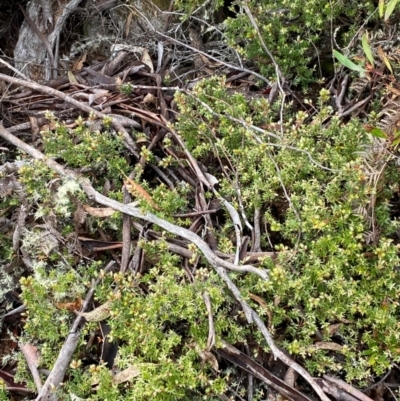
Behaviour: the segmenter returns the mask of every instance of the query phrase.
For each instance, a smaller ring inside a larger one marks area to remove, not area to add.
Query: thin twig
[[[39,393],[41,390],[43,385],[41,379],[36,363],[35,363],[38,358],[33,355],[36,354],[37,350],[34,346],[28,343],[26,344],[20,344],[20,349],[23,354],[24,355],[33,378],[36,387]]]
[[[20,79],[8,76],[4,74],[0,74],[0,79],[16,85],[28,87],[39,92],[47,94],[61,99],[78,108],[78,109],[102,119],[111,117],[87,105],[69,96],[62,92],[52,88],[32,82],[30,82]],[[132,149],[136,149],[136,146],[133,140],[123,127],[124,125],[135,128],[143,128],[140,124],[135,121],[125,117],[120,116],[118,117],[112,117],[112,123],[117,131],[120,131],[124,136],[124,140]]]
[[[88,180],[71,171],[66,170],[63,166],[53,160],[48,158],[42,153],[36,149],[22,141],[10,133],[0,123],[0,136],[36,159],[41,160],[47,164],[47,166],[59,173],[61,176],[78,181],[89,198],[103,205],[108,206],[116,210],[134,217],[140,218],[157,225],[163,228],[169,232],[187,239],[193,243],[200,249],[207,260],[213,267],[220,267],[243,273],[247,272],[256,274],[265,280],[269,279],[267,270],[261,269],[248,265],[237,266],[216,256],[205,242],[197,235],[189,230],[173,224],[149,212],[144,213],[140,209],[120,203],[101,194],[94,189]]]
[[[309,373],[301,366],[296,362],[289,357],[282,351],[276,346],[270,333],[264,323],[256,312],[252,309],[252,316],[255,323],[263,335],[266,341],[274,356],[279,359],[287,365],[291,367],[303,377],[311,386],[318,395],[322,401],[330,401],[321,388],[315,381]],[[244,300],[243,302],[247,304]]]
[[[30,82],[35,82],[26,76],[21,72],[15,68],[13,66],[2,59],[0,57],[0,63],[4,64],[4,65],[22,78]]]
[[[344,390],[348,393],[352,395],[362,401],[373,401],[372,399],[354,387],[343,381],[339,379],[337,379],[327,375],[323,375],[323,378],[328,381],[335,384],[336,385],[340,388]]]
[[[188,49],[198,54],[205,56],[205,57],[223,65],[231,69],[249,73],[250,74],[255,76],[265,82],[269,85],[271,85],[268,79],[261,75],[251,70],[238,66],[228,63],[196,48],[163,33],[157,30],[143,14],[138,9],[134,9],[147,23],[149,27],[153,30],[155,34],[164,38],[171,42],[187,48]]]
[[[219,210],[215,209],[211,209],[213,210],[209,210],[193,212],[178,214],[173,215],[173,217],[178,218],[183,218],[200,216],[206,214],[212,214],[217,212]]]
[[[362,107],[365,104],[371,99],[371,95],[366,98],[358,102],[351,107],[345,111],[339,114],[339,117],[342,118],[350,114],[355,110]]]
[[[131,216],[124,214],[123,217],[123,227],[122,231],[123,239],[123,243],[121,259],[121,273],[125,273],[127,269],[129,262],[130,253],[131,247]],[[132,201],[130,194],[124,185],[123,192],[123,201],[126,205]]]
[[[208,293],[207,292],[203,292],[202,297],[205,303],[207,309],[209,324],[209,330],[207,342],[207,350],[210,351],[213,347],[215,344],[215,340],[216,336],[215,332],[214,321],[212,310],[212,306],[210,297]]]
[[[253,237],[254,235],[251,251],[253,252],[257,252],[261,251],[261,231],[260,224],[261,214],[260,207],[256,205],[254,213],[254,224]]]
[[[80,330],[85,324],[84,318],[80,315],[78,315],[75,320],[67,338],[59,353],[58,357],[46,381],[38,395],[35,401],[56,401],[57,399],[53,391],[58,388],[64,378],[67,369],[73,354],[80,340]],[[103,279],[99,277],[98,279],[94,280],[90,289],[84,301],[80,312],[86,311],[93,296],[97,285]],[[104,269],[105,273],[114,265],[114,261],[111,261]]]
[[[331,169],[322,165],[318,162],[312,157],[311,153],[304,149],[297,148],[293,146],[270,142],[264,142],[261,138],[256,135],[256,133],[260,133],[271,137],[280,141],[281,139],[278,135],[255,126],[251,124],[246,123],[243,119],[239,119],[232,116],[226,113],[223,115],[214,111],[209,105],[203,102],[192,94],[192,93],[186,90],[181,90],[181,91],[195,99],[199,103],[208,111],[214,116],[219,118],[228,119],[231,121],[241,125],[248,130],[253,132],[254,139],[261,144],[265,144],[269,146],[286,149],[290,149],[298,152],[306,154],[310,161],[321,169],[333,172],[340,172],[340,170],[335,169]]]

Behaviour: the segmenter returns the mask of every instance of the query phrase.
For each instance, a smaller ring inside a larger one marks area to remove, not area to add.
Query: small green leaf
[[[379,9],[379,17],[382,18],[384,14],[384,0],[379,0],[378,11]]]
[[[387,139],[387,134],[385,132],[378,128],[373,128],[370,132],[371,135],[375,137],[380,138]]]
[[[387,21],[389,19],[393,12],[399,0],[390,0],[388,4],[387,5],[385,14],[384,19],[384,21]]]
[[[370,349],[366,350],[361,353],[361,355],[366,356],[370,355],[374,352]]]
[[[374,59],[372,53],[371,48],[368,42],[368,34],[369,33],[365,32],[362,38],[362,46],[365,54],[368,60],[373,67],[374,65]]]
[[[351,70],[356,71],[361,73],[365,73],[365,69],[359,65],[358,65],[354,63],[349,59],[345,56],[339,52],[335,50],[333,50],[333,52],[335,56],[342,65],[343,63],[343,65]]]

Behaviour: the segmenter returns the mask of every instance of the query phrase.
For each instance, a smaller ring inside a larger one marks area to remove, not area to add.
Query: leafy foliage
[[[245,1],[254,17],[264,42],[274,57],[284,76],[295,84],[307,85],[317,78],[321,78],[321,53],[326,50],[331,53],[331,40],[347,44],[356,32],[361,23],[368,17],[373,21],[375,6],[373,1],[360,2],[356,0],[335,2],[315,0],[306,2],[302,0],[254,1]],[[257,63],[263,75],[273,81],[277,80],[275,68],[262,46],[260,39],[254,27],[245,13],[240,1],[234,1],[230,7],[235,16],[224,21],[224,32],[228,39],[230,45],[238,51],[244,58]],[[197,10],[196,16],[198,17],[201,9],[199,1],[177,1],[177,4],[189,14]],[[346,15],[350,22],[346,29],[342,29],[343,24],[342,15]],[[221,2],[212,2],[215,11],[222,6]],[[207,15],[213,14],[208,11]]]
[[[283,134],[274,130],[274,135],[281,135],[279,142],[271,138],[270,132],[255,133],[242,126],[229,123],[229,116],[239,119],[249,115],[253,121],[264,119],[264,125],[272,124],[273,113],[265,103],[257,101],[253,108],[238,96],[227,97],[223,89],[223,81],[216,78],[197,85],[196,96],[222,116],[218,120],[194,98],[183,96],[177,97],[181,113],[177,128],[192,152],[202,159],[223,154],[225,160],[220,169],[225,174],[218,174],[221,195],[235,200],[239,206],[239,194],[237,188],[241,189],[241,200],[251,223],[255,208],[261,208],[264,214],[263,223],[268,227],[262,248],[279,251],[279,261],[274,266],[268,259],[263,263],[271,269],[270,281],[254,283],[253,277],[242,279],[242,290],[254,292],[265,300],[269,315],[271,329],[284,338],[283,345],[293,354],[302,355],[308,368],[317,374],[328,369],[346,371],[348,380],[363,380],[373,372],[381,375],[395,361],[399,361],[397,316],[400,308],[396,301],[396,289],[400,279],[399,273],[393,267],[399,263],[398,250],[392,238],[398,226],[391,218],[388,203],[392,192],[381,192],[375,210],[381,235],[376,246],[368,246],[365,241],[367,225],[363,217],[355,213],[357,206],[365,204],[374,191],[366,182],[358,151],[371,140],[357,119],[343,125],[334,115],[328,126],[320,124],[331,111],[320,98],[320,111],[311,125],[303,125],[300,112],[283,125]],[[318,349],[313,345],[317,335],[320,342],[329,341],[334,336],[341,343],[340,352],[344,357],[344,362],[335,357],[330,350]],[[400,178],[397,170],[386,176],[386,189]],[[307,150],[315,160],[332,170],[323,169],[309,161],[307,154],[300,153],[299,149]],[[264,314],[263,307],[258,306],[259,313]]]
[[[82,168],[89,167],[94,171],[101,173],[106,173],[104,177],[113,178],[121,178],[121,171],[127,173],[128,165],[126,161],[121,155],[123,148],[122,138],[118,137],[113,137],[108,131],[97,129],[93,130],[94,118],[89,118],[87,122],[81,117],[76,120],[76,127],[72,130],[68,129],[65,125],[61,124],[51,116],[54,128],[43,133],[43,139],[46,152],[49,156],[55,156],[64,160],[69,166]],[[104,121],[106,128],[108,123]]]
[[[230,274],[244,297],[264,319],[279,345],[299,360],[314,374],[341,372],[350,383],[365,383],[371,376],[383,374],[394,362],[400,362],[398,288],[400,284],[398,247],[398,220],[394,218],[390,201],[398,190],[399,168],[393,161],[398,151],[398,131],[390,135],[377,127],[369,134],[359,119],[344,122],[333,114],[329,90],[321,89],[312,117],[280,99],[272,106],[264,98],[249,100],[240,92],[228,94],[225,77],[214,77],[197,83],[190,96],[177,93],[175,98],[179,111],[175,128],[192,154],[218,181],[217,192],[245,215],[249,227],[256,224],[256,214],[261,213],[261,250],[276,253],[276,258],[264,257],[259,260],[260,266],[270,270],[269,281],[263,281],[253,275]],[[21,236],[21,248],[32,260],[31,272],[21,279],[22,299],[27,308],[22,339],[33,343],[40,351],[40,368],[47,369],[54,364],[75,315],[62,305],[78,305],[94,277],[102,277],[92,306],[110,305],[109,332],[102,340],[119,345],[115,367],[120,372],[135,370],[134,377],[119,383],[105,362],[92,363],[89,356],[101,347],[99,341],[87,349],[88,339],[101,338],[98,322],[90,322],[85,329],[59,395],[95,400],[214,400],[239,378],[232,369],[203,357],[208,350],[209,318],[201,295],[207,293],[211,298],[217,345],[221,339],[243,345],[257,344],[250,352],[269,351],[262,336],[246,324],[243,313],[209,265],[189,246],[194,255],[187,263],[193,268],[193,277],[182,269],[180,258],[170,252],[166,240],[172,236],[163,230],[158,241],[138,240],[137,248],[144,252],[146,264],[142,274],[132,275],[101,271],[105,258],[101,254],[92,261],[80,262],[69,243],[60,240],[60,233],[69,240],[75,239],[80,227],[75,214],[87,199],[74,180],[63,180],[40,161],[23,166],[19,171],[19,183],[23,186],[32,209],[30,226],[25,228]],[[358,23],[373,9],[373,2],[286,1],[281,0],[274,3],[247,1],[264,41],[275,57],[284,75],[296,84],[309,84],[314,77],[315,60],[312,49],[324,42],[327,30],[344,12],[353,21],[336,39],[343,42],[354,33]],[[51,128],[42,133],[44,152],[70,167],[79,169],[101,190],[107,187],[109,197],[122,200],[121,183],[131,168],[121,138],[112,131],[107,120],[97,127],[94,117],[79,118],[71,129],[50,115]],[[162,184],[147,181],[141,165],[136,170],[136,183],[154,204],[139,197],[140,207],[180,226],[191,226],[192,220],[173,216],[191,211],[193,188],[186,184],[177,184],[173,190]],[[241,2],[234,2],[238,18],[225,20],[224,32],[233,47],[243,56],[258,63],[263,74],[275,80],[275,70],[265,54],[256,31],[240,8]],[[228,213],[222,212],[218,217],[218,230],[215,234],[220,252],[235,253],[235,228]],[[105,220],[95,215],[83,218],[88,233],[95,233],[99,228],[121,239],[121,215],[116,213]],[[144,160],[162,167],[175,168],[179,163],[170,154],[160,161],[156,152],[143,146],[140,153]],[[18,378],[34,388],[25,360],[18,354]],[[10,238],[0,233],[4,247],[0,253],[1,261],[15,259]],[[188,13],[204,3],[195,1],[175,3]],[[360,72],[361,68],[336,51],[336,57],[349,67]],[[10,196],[2,201],[2,208],[16,207],[17,198]],[[180,151],[169,136],[164,136],[163,147]],[[365,38],[363,45],[367,58],[372,59],[373,53]],[[222,1],[213,1],[209,5],[213,11],[222,6]],[[129,95],[133,88],[126,84],[120,91]],[[148,137],[142,132],[135,139],[146,141]],[[262,393],[255,392],[254,400],[262,399]],[[204,195],[210,199],[215,195],[209,192]]]

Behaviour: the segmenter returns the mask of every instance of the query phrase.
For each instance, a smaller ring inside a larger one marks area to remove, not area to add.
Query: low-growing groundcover
[[[398,200],[399,188],[398,150],[389,134],[385,140],[371,136],[365,126],[376,127],[378,118],[374,112],[361,118],[339,119],[334,113],[329,90],[313,92],[313,116],[298,110],[285,99],[279,98],[271,105],[264,99],[249,100],[239,89],[234,93],[224,77],[214,77],[200,81],[189,94],[176,93],[175,101],[179,110],[173,127],[202,168],[215,177],[217,194],[205,190],[206,202],[223,196],[241,215],[244,235],[250,237],[248,249],[276,254],[258,259],[258,266],[270,270],[267,282],[256,275],[228,272],[243,296],[263,319],[278,345],[316,377],[325,373],[336,375],[355,386],[364,388],[400,360],[398,295],[400,282]],[[268,348],[261,333],[246,323],[245,314],[225,285],[192,244],[187,247],[194,255],[184,261],[169,246],[173,235],[137,220],[132,235],[136,249],[141,249],[145,255],[140,274],[103,270],[111,257],[107,250],[85,258],[77,238],[81,229],[90,240],[102,235],[116,242],[122,240],[122,216],[118,212],[104,218],[85,212],[84,206],[96,207],[73,179],[63,179],[41,162],[32,162],[22,154],[16,156],[26,164],[13,176],[21,188],[0,198],[1,211],[18,208],[22,192],[30,215],[21,233],[21,252],[29,256],[32,267],[1,274],[2,290],[15,290],[15,276],[20,276],[21,298],[27,309],[23,316],[23,331],[17,341],[37,346],[42,377],[52,368],[80,305],[94,278],[100,278],[91,308],[107,305],[105,320],[87,323],[62,385],[57,391],[60,399],[156,401],[195,400],[218,400],[222,394],[247,396],[247,374],[215,355],[209,343],[209,316],[203,297],[207,293],[212,305],[216,348],[225,340],[266,365]],[[50,128],[40,134],[39,145],[46,155],[88,177],[95,188],[113,199],[123,200],[122,181],[135,168],[135,181],[148,193],[155,205],[138,198],[140,207],[188,229],[194,220],[176,215],[192,212],[198,192],[190,183],[176,183],[174,190],[154,179],[145,163],[172,170],[189,166],[185,159],[178,161],[172,156],[185,154],[170,134],[165,135],[162,146],[149,151],[145,145],[139,150],[146,166],[140,168],[106,119],[98,130],[93,128],[94,117],[79,118],[71,129],[49,114]],[[247,1],[265,43],[273,53],[287,82],[300,92],[325,84],[323,75],[334,68],[330,45],[347,46],[367,18],[372,31],[378,18],[373,2],[283,1]],[[276,68],[265,54],[256,31],[238,2],[231,2],[239,14],[220,27],[229,43],[243,58],[258,63],[260,73],[275,81]],[[235,227],[228,211],[222,208],[212,218],[219,252],[232,255],[236,250]],[[3,363],[19,362],[15,381],[25,382],[33,392],[36,388],[24,356],[20,352],[7,356]],[[1,264],[20,266],[10,235],[1,231]],[[188,13],[200,7],[194,25],[210,14],[199,0],[175,3]],[[112,370],[105,360],[107,343],[119,346]],[[253,400],[266,400],[267,389],[255,380]],[[131,133],[137,145],[148,143],[147,133]],[[0,387],[0,399],[11,399],[5,390]],[[116,380],[116,373],[126,372],[127,380]],[[204,39],[214,32],[208,24]],[[212,7],[222,6],[223,1],[214,1]],[[157,235],[148,241],[150,230]]]
[[[272,108],[263,98],[248,102],[240,93],[229,97],[224,86],[224,78],[214,78],[197,84],[192,96],[176,95],[181,115],[175,127],[190,151],[219,180],[217,191],[238,210],[242,209],[250,225],[254,226],[256,211],[261,215],[261,251],[276,251],[276,259],[265,257],[259,265],[271,270],[268,282],[250,274],[229,273],[242,293],[265,321],[277,342],[315,375],[335,372],[354,385],[366,384],[367,380],[386,371],[392,363],[400,360],[398,290],[400,285],[396,211],[390,202],[397,190],[400,174],[389,153],[381,152],[374,160],[375,148],[389,149],[390,145],[372,138],[356,118],[346,123],[331,114],[328,92],[321,90],[317,115],[307,124],[304,112],[293,113],[287,108],[287,119],[281,126],[274,121],[279,104]],[[167,250],[168,233],[162,241],[138,243],[152,262],[142,275],[101,273],[102,262],[75,264],[71,248],[61,246],[49,256],[44,253],[33,232],[25,232],[23,241],[34,257],[33,275],[21,279],[23,301],[28,306],[22,341],[33,343],[40,352],[40,368],[52,367],[75,315],[60,305],[85,297],[91,278],[101,275],[102,280],[96,291],[95,305],[109,304],[110,309],[108,341],[119,344],[115,370],[136,369],[130,381],[117,384],[108,366],[95,363],[97,343],[88,348],[88,340],[98,329],[99,322],[88,323],[59,393],[91,400],[214,400],[236,382],[239,394],[244,394],[246,386],[238,371],[220,360],[218,370],[213,359],[204,357],[207,350],[208,317],[202,294],[209,293],[213,309],[217,346],[222,339],[240,347],[247,345],[254,357],[263,349],[268,352],[264,339],[258,331],[246,324],[243,313],[212,269],[201,259],[192,281],[181,267],[180,258]],[[67,182],[62,183],[57,191],[37,192],[33,187],[50,188],[53,177],[46,168],[25,169],[21,171],[21,179],[38,211],[37,220],[56,215],[60,232],[71,233],[71,218],[78,202],[89,202],[78,188]],[[189,191],[174,192],[162,186],[148,186],[149,192],[155,200],[163,200],[166,210],[191,210]],[[221,252],[231,253],[235,251],[234,228],[228,213],[219,214],[219,230],[215,232]],[[73,157],[81,161],[85,146],[75,147],[75,152],[67,152],[74,140],[60,124],[48,145],[49,152],[56,148],[59,139],[69,164],[73,164]],[[116,152],[112,165],[90,162],[92,172],[101,169],[98,186],[114,167],[125,168],[123,156],[118,156],[118,139],[109,140],[109,152],[114,148]],[[120,217],[117,213],[106,225],[100,218],[92,217],[89,226],[94,230],[101,227],[120,236]],[[24,358],[18,354],[18,378],[34,386]],[[381,167],[383,162],[388,162],[377,179],[371,179],[375,172],[371,160]],[[257,384],[254,399],[264,399],[263,387]],[[253,131],[252,125],[268,127],[265,131]],[[78,127],[77,135],[90,136]],[[179,224],[188,226],[191,222],[180,219]],[[171,146],[171,140],[166,136],[164,145]],[[65,194],[60,188],[70,188]]]
[[[246,127],[232,124],[224,115],[230,115],[250,123],[275,125],[268,118],[274,113],[265,102],[257,101],[250,109],[240,94],[228,99],[219,85],[203,82],[195,91],[196,95],[222,117],[217,120],[193,98],[181,97],[179,102],[181,113],[178,129],[193,153],[201,160],[212,156],[221,158],[223,175],[212,170],[219,180],[221,195],[236,201],[235,206],[239,208],[238,195],[240,189],[242,205],[251,224],[255,209],[260,209],[263,215],[262,224],[264,228],[261,249],[278,251],[278,261],[264,260],[261,264],[271,269],[270,280],[264,283],[252,276],[240,276],[241,291],[261,296],[264,303],[255,306],[260,314],[265,316],[276,337],[282,339],[281,344],[293,355],[301,356],[308,369],[315,374],[330,370],[341,372],[349,381],[366,379],[371,375],[384,373],[394,361],[399,360],[398,286],[400,282],[397,238],[398,222],[390,205],[390,199],[398,189],[399,169],[389,164],[376,182],[370,179],[382,168],[383,159],[390,156],[380,153],[380,160],[375,160],[376,166],[366,167],[366,159],[370,163],[376,148],[386,147],[367,134],[360,121],[354,119],[345,124],[333,116],[328,124],[322,123],[330,112],[326,91],[321,91],[319,113],[310,124],[303,124],[304,114],[300,112],[285,123],[279,141],[267,134],[256,134]],[[229,244],[230,224],[228,219],[223,231],[227,235],[221,242]],[[332,170],[323,169],[309,160],[309,155],[298,150],[308,150],[314,160]],[[371,239],[371,217],[374,230],[380,232]],[[374,198],[373,212],[369,209]]]

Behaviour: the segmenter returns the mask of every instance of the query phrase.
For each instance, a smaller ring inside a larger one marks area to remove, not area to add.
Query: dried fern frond
[[[363,173],[365,177],[367,186],[370,190],[370,197],[367,206],[363,205],[358,205],[353,212],[363,217],[368,226],[368,230],[365,234],[365,239],[367,244],[378,242],[381,230],[377,225],[375,214],[375,208],[377,199],[384,187],[384,172],[390,160],[392,160],[393,156],[388,150],[386,142],[384,140],[377,138],[372,138],[370,145],[364,145],[363,150],[359,152]]]
[[[382,110],[379,115],[380,120],[377,127],[381,129],[385,132],[390,135],[397,129],[400,122],[400,96],[392,94],[391,96],[387,98]]]

